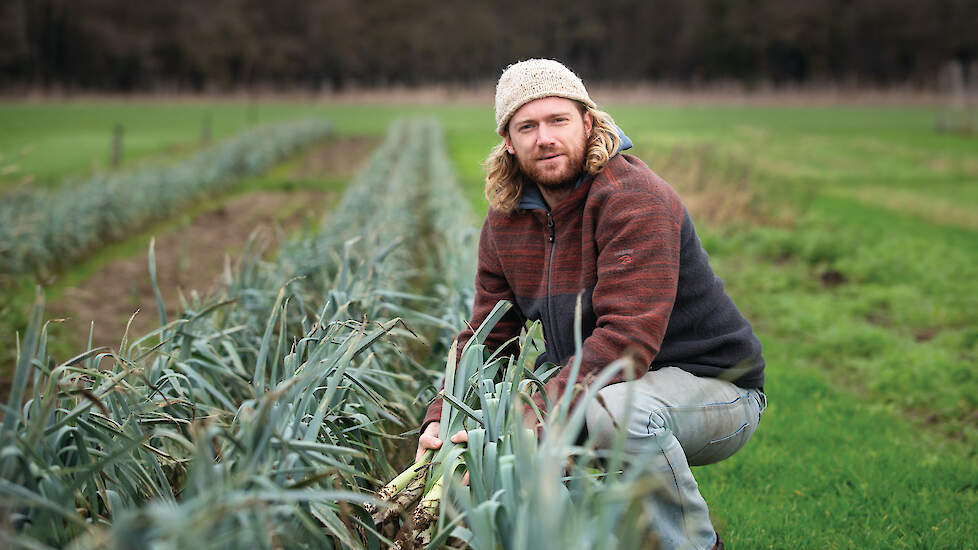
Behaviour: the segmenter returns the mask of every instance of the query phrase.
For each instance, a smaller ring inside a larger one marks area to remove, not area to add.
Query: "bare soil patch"
[[[275,249],[280,238],[290,230],[298,228],[309,218],[317,219],[332,201],[334,194],[322,191],[303,190],[292,192],[259,191],[234,197],[220,207],[197,216],[186,225],[156,237],[155,250],[158,281],[170,321],[181,312],[179,294],[189,297],[194,292],[205,294],[212,292],[224,268],[226,256],[235,257],[244,249],[253,230],[261,230],[272,239],[270,249]],[[65,290],[62,296],[49,306],[49,316],[71,318],[63,326],[64,335],[71,343],[74,350],[86,344],[90,320],[95,322],[95,345],[117,348],[132,313],[139,311],[133,321],[129,336],[145,334],[159,326],[157,306],[148,270],[148,249],[136,255],[108,262],[79,285]]]
[[[381,138],[374,136],[353,136],[348,138],[330,140],[326,144],[312,148],[296,166],[291,175],[295,177],[328,177],[334,179],[350,179],[357,173],[369,155],[379,145]]]
[[[308,222],[317,224],[336,199],[337,193],[320,190],[299,189],[286,191],[256,191],[232,197],[218,208],[199,214],[181,226],[156,236],[155,251],[158,283],[170,321],[182,312],[180,294],[189,298],[194,291],[203,296],[213,291],[225,266],[226,257],[233,259],[241,254],[254,230],[261,230],[268,250],[276,250],[283,237]],[[64,318],[69,319],[55,330],[59,338],[69,342],[72,350],[81,350],[87,342],[90,321],[95,323],[95,345],[118,348],[130,317],[137,311],[130,330],[130,340],[159,327],[157,306],[148,270],[148,248],[138,254],[108,262],[78,285],[65,290],[60,298],[51,301],[47,309],[47,318]],[[353,177],[379,141],[376,137],[355,136],[329,140],[308,150],[296,164],[289,177],[313,179],[345,180]]]

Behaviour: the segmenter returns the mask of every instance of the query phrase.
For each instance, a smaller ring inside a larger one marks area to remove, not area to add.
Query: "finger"
[[[464,485],[468,486],[470,482],[470,477],[469,472],[466,472],[463,477],[462,481]]]
[[[443,442],[435,436],[425,435],[427,436],[422,436],[419,440],[419,447],[426,449],[432,449],[437,450],[442,446]]]
[[[466,443],[468,440],[467,431],[462,430],[451,436],[450,441],[457,444]]]
[[[436,437],[425,434],[420,437],[417,451],[415,461],[419,460],[427,449],[437,450],[442,446],[443,442]]]

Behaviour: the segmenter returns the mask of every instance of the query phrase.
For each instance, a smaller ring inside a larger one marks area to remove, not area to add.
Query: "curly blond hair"
[[[484,164],[487,173],[486,177],[485,194],[491,207],[509,214],[517,208],[524,185],[525,177],[521,171],[515,155],[509,153],[504,140],[492,149]],[[587,137],[587,151],[585,159],[585,170],[590,175],[597,175],[617,151],[620,145],[620,140],[616,126],[608,113],[595,109],[579,103],[582,115],[589,112],[593,121],[591,134]]]

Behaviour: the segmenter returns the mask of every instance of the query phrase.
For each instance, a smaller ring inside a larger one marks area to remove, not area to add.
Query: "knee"
[[[665,414],[665,408],[657,408],[650,411],[645,421],[645,425],[636,427],[640,433],[635,434],[644,437],[657,435],[668,429],[668,421]]]
[[[598,395],[588,406],[586,413],[586,423],[589,439],[598,448],[609,448],[615,437],[622,431],[623,411],[615,410],[613,401],[609,402],[607,394],[602,390]]]
[[[590,403],[586,412],[586,423],[589,440],[599,448],[608,448],[614,436],[614,429],[615,421],[611,416],[609,412],[596,403]]]
[[[639,441],[665,434],[669,429],[668,409],[663,406],[657,406],[650,411],[644,411],[632,402],[630,409],[626,410],[626,399],[616,393],[617,388],[610,387],[598,393],[598,398],[589,404],[586,413],[586,423],[589,437],[597,448],[610,448],[616,437],[624,436],[627,441]]]

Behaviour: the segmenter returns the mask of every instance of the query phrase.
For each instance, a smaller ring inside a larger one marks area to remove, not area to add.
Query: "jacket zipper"
[[[553,327],[554,317],[552,309],[551,296],[551,283],[554,254],[556,246],[555,241],[555,225],[550,211],[548,209],[547,214],[547,226],[549,230],[550,256],[548,267],[547,282],[547,301],[548,331],[553,341],[553,348],[555,355],[557,352],[557,341],[556,343],[557,334]],[[551,359],[557,361],[557,356]]]

